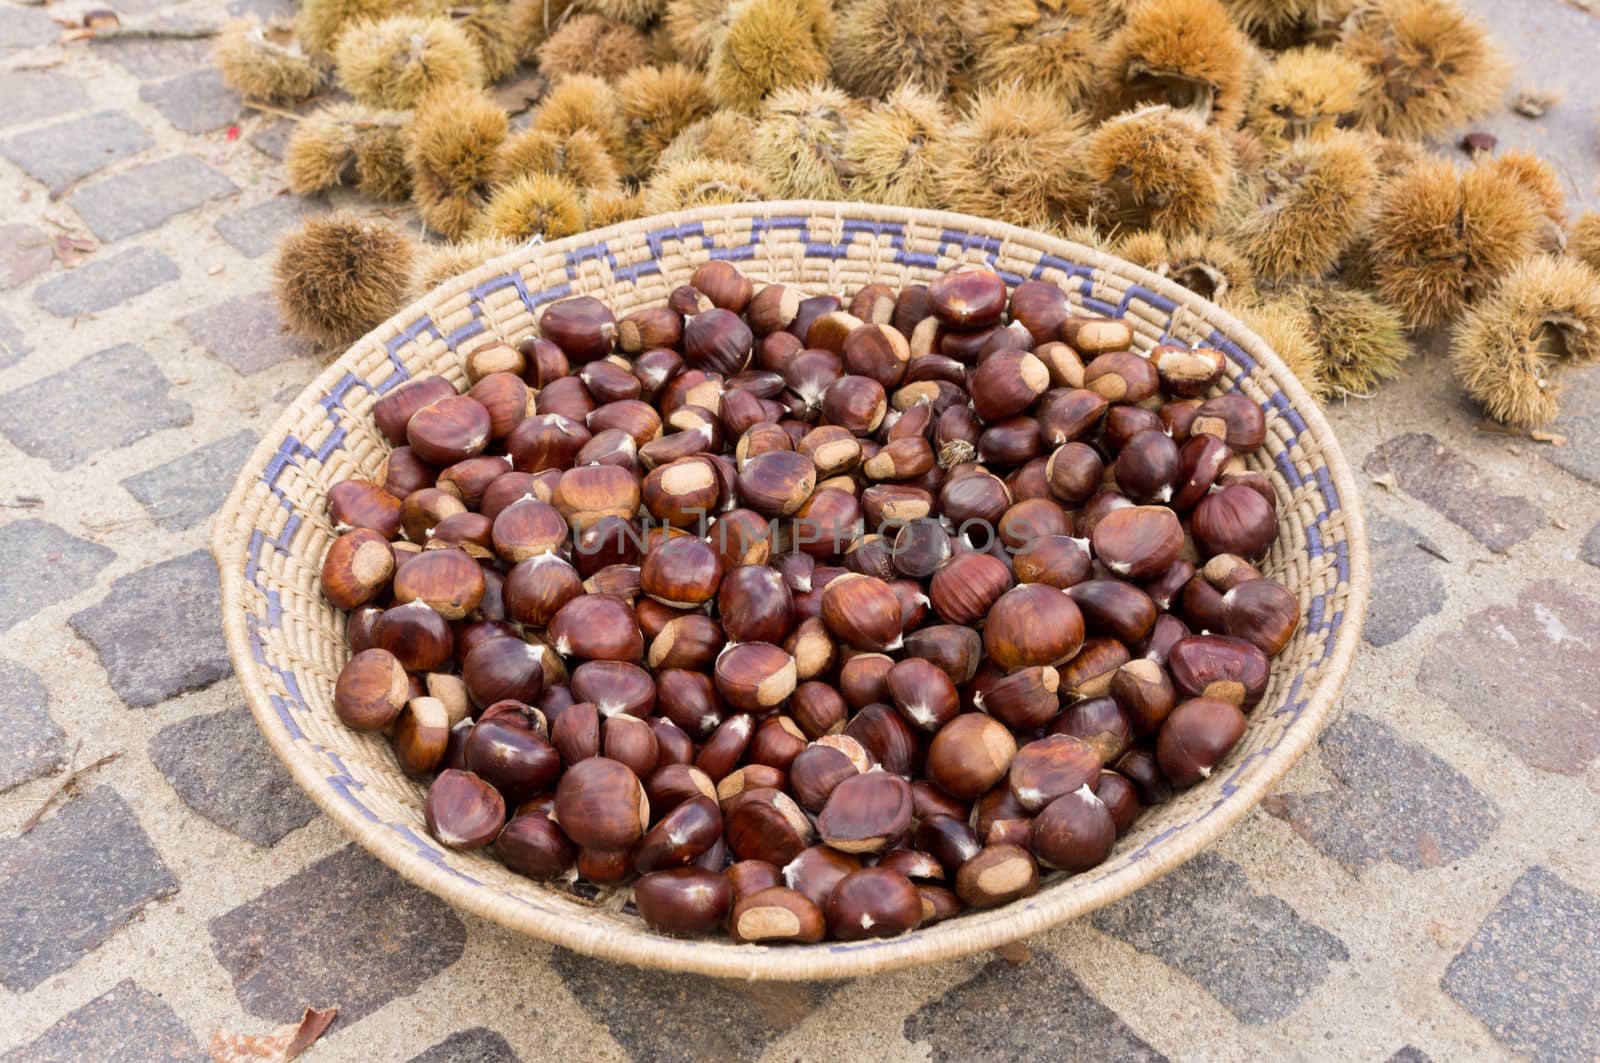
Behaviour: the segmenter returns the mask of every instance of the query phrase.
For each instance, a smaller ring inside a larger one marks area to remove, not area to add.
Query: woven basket
[[[751,979],[818,979],[861,975],[963,956],[1024,938],[1122,898],[1205,848],[1258,801],[1304,752],[1334,704],[1357,646],[1368,593],[1367,541],[1354,482],[1322,413],[1275,355],[1233,317],[1172,283],[1087,247],[967,216],[854,204],[791,202],[708,208],[648,219],[517,251],[437,289],[357,343],[304,391],[257,447],[216,522],[212,545],[222,576],[224,621],[229,652],[258,725],[297,781],[346,832],[409,880],[480,916],[586,954],[648,966]],[[502,867],[489,854],[445,851],[429,837],[422,820],[423,786],[400,775],[385,739],[344,728],[330,708],[334,682],[347,658],[343,616],[323,600],[317,585],[321,559],[334,534],[324,503],[329,486],[353,476],[373,477],[389,449],[368,416],[375,399],[412,377],[430,372],[464,382],[460,353],[490,336],[514,341],[532,332],[541,306],[567,296],[594,292],[621,314],[658,303],[708,258],[729,258],[757,281],[783,281],[817,293],[849,294],[872,281],[896,287],[927,280],[961,263],[987,264],[1014,284],[1031,277],[1057,282],[1085,313],[1126,317],[1141,351],[1161,342],[1202,343],[1228,355],[1228,383],[1261,404],[1267,415],[1267,443],[1251,461],[1272,476],[1283,529],[1264,567],[1298,596],[1304,623],[1272,668],[1272,682],[1242,741],[1211,780],[1144,814],[1104,864],[1084,874],[1051,877],[1036,895],[996,910],[974,912],[897,938],[810,946],[746,947],[722,939],[678,940],[650,933],[619,892],[531,882]]]

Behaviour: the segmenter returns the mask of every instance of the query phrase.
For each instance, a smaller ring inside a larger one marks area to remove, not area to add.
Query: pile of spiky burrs
[[[649,0],[304,0],[294,25],[237,22],[219,42],[217,60],[230,84],[262,102],[299,105],[336,86],[349,97],[309,110],[297,125],[285,155],[291,191],[309,196],[342,185],[374,200],[411,200],[433,238],[404,255],[358,255],[384,222],[318,217],[282,249],[279,292],[290,327],[334,346],[375,326],[414,295],[528,239],[556,237],[682,207],[783,197],[856,200],[956,210],[1049,231],[1109,249],[1228,306],[1269,339],[1318,397],[1368,393],[1401,370],[1415,330],[1450,329],[1454,376],[1491,417],[1523,429],[1555,418],[1561,371],[1593,359],[1600,328],[1600,215],[1568,222],[1563,188],[1549,164],[1525,152],[1480,152],[1463,162],[1434,149],[1500,105],[1511,73],[1486,29],[1450,0]],[[487,87],[533,71],[550,86],[517,127]]]

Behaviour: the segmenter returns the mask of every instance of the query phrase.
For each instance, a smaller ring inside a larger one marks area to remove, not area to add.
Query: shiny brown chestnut
[[[1018,747],[1015,739],[1005,725],[995,718],[979,713],[969,713],[954,717],[939,730],[929,746],[925,769],[929,777],[946,793],[962,799],[975,799],[1006,778]]]
[[[825,904],[834,887],[846,876],[862,867],[858,858],[821,845],[814,845],[804,850],[782,868],[783,881],[786,886],[803,894],[820,906]]]
[[[1269,676],[1270,664],[1265,654],[1251,642],[1225,635],[1198,635],[1179,640],[1169,651],[1167,665],[1175,687],[1181,697],[1192,698],[1204,696],[1224,700],[1243,708],[1254,706],[1264,695]]]
[[[445,847],[464,851],[481,848],[496,840],[506,822],[506,804],[500,793],[485,780],[470,772],[453,770],[442,771],[432,783],[424,800],[424,819],[429,833]]]
[[[934,574],[930,582],[929,595],[934,611],[944,620],[952,624],[970,626],[983,620],[1013,585],[1012,575],[1003,562],[988,554],[972,553],[957,555]]]
[[[1274,656],[1286,647],[1298,626],[1300,615],[1298,603],[1293,594],[1275,580],[1255,579],[1238,583],[1223,593],[1221,601],[1222,629],[1226,634],[1249,641],[1269,656]]]
[[[717,724],[695,758],[695,766],[715,782],[719,782],[733,772],[744,755],[754,732],[754,720],[748,713],[738,713],[728,717]]]
[[[938,732],[955,718],[960,709],[960,698],[952,679],[935,664],[925,660],[912,658],[896,662],[889,670],[886,680],[888,692],[893,703],[912,725],[926,732]]]
[[[1092,579],[1073,585],[1064,592],[1080,609],[1083,621],[1089,631],[1131,645],[1145,636],[1155,622],[1157,613],[1154,603],[1143,591],[1134,585],[1111,579]]]
[[[551,880],[561,877],[573,867],[577,853],[559,828],[542,812],[519,812],[506,823],[494,843],[494,852],[497,858],[511,870],[536,880]]]
[[[1135,737],[1132,723],[1115,700],[1107,696],[1097,696],[1080,700],[1067,707],[1050,725],[1048,733],[1072,736],[1083,740],[1094,750],[1102,765],[1112,763],[1130,748]]]
[[[1206,495],[1195,505],[1191,518],[1191,532],[1197,546],[1206,557],[1218,554],[1235,554],[1247,559],[1260,559],[1279,535],[1274,509],[1255,490],[1236,483]]]
[[[371,634],[374,645],[393,654],[408,672],[426,672],[436,670],[451,658],[454,640],[449,622],[424,601],[415,601],[387,609],[374,621]]]
[[[1021,807],[1029,813],[1036,813],[1054,799],[1095,781],[1102,766],[1095,749],[1080,739],[1065,735],[1052,735],[1021,746],[1012,761],[1008,777],[1009,791]]]
[[[979,909],[997,907],[1033,894],[1039,889],[1038,865],[1028,849],[1012,844],[988,845],[960,866],[955,875],[955,891],[961,901],[970,907]]]
[[[463,395],[452,395],[434,401],[413,414],[407,423],[406,434],[407,443],[421,460],[436,466],[447,466],[481,453],[491,440],[491,417],[489,411],[476,399]]]
[[[1156,369],[1148,359],[1128,351],[1112,351],[1097,356],[1086,365],[1083,386],[1111,403],[1139,404],[1159,394],[1159,379]]]
[[[399,605],[421,600],[449,621],[462,619],[477,609],[485,590],[484,574],[477,561],[464,551],[456,548],[428,549],[410,560],[395,572],[393,586],[394,598]]]
[[[543,717],[536,717],[537,710],[522,706],[491,715],[487,713],[476,723],[467,737],[463,752],[466,768],[499,790],[511,807],[548,790],[562,772],[561,758],[554,747],[539,730]]]
[[[1083,643],[1084,620],[1073,600],[1064,592],[1043,584],[1022,584],[1002,594],[989,611],[983,634],[985,649],[990,661],[1007,670],[1037,665],[1057,665],[1071,658]]]
[[[966,268],[942,274],[927,286],[928,308],[935,317],[950,328],[971,331],[986,328],[999,322],[1007,304],[1006,282],[993,270],[978,268]]]
[[[461,667],[467,691],[474,704],[482,708],[507,698],[528,703],[537,698],[545,683],[545,648],[514,638],[496,638],[477,645],[466,656]]]
[[[550,620],[547,632],[557,652],[563,656],[595,660],[641,661],[643,657],[643,638],[633,611],[623,599],[605,594],[587,594],[568,601]]]
[[[839,851],[856,854],[882,851],[892,845],[910,826],[912,813],[910,785],[900,776],[885,770],[853,775],[835,786],[817,819],[817,830],[825,844]]]
[[[1246,724],[1244,714],[1232,703],[1209,697],[1199,697],[1182,702],[1176,706],[1163,724],[1157,739],[1156,754],[1163,774],[1176,786],[1185,787],[1206,779],[1243,735]]]
[[[380,397],[374,404],[372,411],[374,423],[391,444],[399,445],[405,442],[407,425],[415,412],[436,401],[456,394],[456,388],[447,380],[438,376],[424,376],[411,381]]]
[[[1085,871],[1101,863],[1109,856],[1116,839],[1116,826],[1108,809],[1087,784],[1074,791],[1061,796],[1045,807],[1034,820],[1030,847],[1042,865],[1074,872]]]
[[[737,943],[797,942],[812,943],[822,940],[827,924],[819,907],[805,895],[783,886],[775,886],[745,896],[735,902],[728,923],[729,933]]]
[[[634,846],[632,853],[634,867],[642,873],[687,866],[722,837],[723,817],[717,802],[710,797],[698,796],[684,801],[663,815],[651,829],[646,832]]]
[[[1119,488],[1136,502],[1169,503],[1182,480],[1183,464],[1178,447],[1165,432],[1158,429],[1142,431],[1133,436],[1119,451],[1113,465],[1113,474]]]
[[[831,633],[843,642],[857,649],[875,652],[897,649],[902,643],[902,631],[900,603],[892,588],[882,579],[851,573],[831,581],[822,591],[821,618]]]
[[[1059,668],[1059,683],[1064,700],[1104,697],[1115,671],[1130,659],[1130,653],[1125,644],[1114,638],[1095,636],[1085,640],[1078,653]]]
[[[789,712],[794,721],[808,738],[814,740],[843,729],[848,713],[845,700],[832,685],[814,679],[798,684],[791,698]]]
[[[833,888],[824,908],[829,932],[838,940],[857,940],[870,937],[891,936],[913,930],[922,922],[922,899],[909,879],[893,870],[879,866],[849,872]]]
[[[1047,535],[1039,537],[1016,551],[1012,558],[1013,573],[1018,583],[1038,583],[1061,589],[1066,589],[1089,578],[1093,569],[1087,540],[1066,535]]]
[[[423,777],[436,771],[443,760],[447,749],[452,721],[444,703],[436,697],[413,697],[394,722],[393,747],[397,762],[403,773],[411,777]]]
[[[324,595],[336,608],[351,610],[374,600],[386,590],[395,570],[394,552],[386,538],[377,531],[366,528],[356,528],[336,538],[325,554],[320,575],[320,585]]]
[[[1101,774],[1094,793],[1105,805],[1110,814],[1118,836],[1124,834],[1134,823],[1142,809],[1138,791],[1128,779],[1115,771],[1104,769]]]
[[[1162,664],[1148,658],[1139,658],[1122,665],[1110,680],[1109,694],[1123,710],[1137,735],[1143,736],[1155,733],[1175,705],[1177,694]]]
[[[1174,512],[1166,507],[1141,505],[1119,509],[1109,513],[1097,523],[1090,537],[1095,557],[1118,576],[1135,581],[1151,579],[1163,572],[1178,560],[1184,544],[1183,527]]]
[[[555,792],[554,819],[569,838],[579,847],[613,851],[626,849],[641,837],[651,820],[648,800],[637,776],[622,763],[603,757],[591,757],[571,765],[561,777]]]
[[[904,650],[907,657],[925,660],[939,668],[958,686],[967,682],[976,672],[982,657],[982,637],[971,628],[954,624],[941,624],[918,629],[906,635]]]
[[[333,485],[328,492],[329,513],[338,531],[353,528],[371,529],[386,540],[392,539],[400,533],[402,500],[379,484],[359,479],[350,479]]]
[[[1170,395],[1181,398],[1195,398],[1203,395],[1220,380],[1225,369],[1224,356],[1218,351],[1200,347],[1191,348],[1174,345],[1161,345],[1151,351],[1150,359],[1155,366],[1163,390]]]
[[[703,935],[720,930],[733,908],[733,890],[726,876],[721,873],[696,867],[679,867],[645,874],[633,885],[634,901],[646,925],[659,932],[677,936]]]
[[[1197,409],[1190,427],[1190,435],[1209,434],[1219,436],[1235,454],[1247,454],[1259,448],[1265,440],[1265,417],[1261,407],[1253,400],[1239,392],[1229,392],[1205,400]]]
[[[794,659],[780,647],[769,643],[752,642],[731,645],[718,656],[714,669],[714,677],[718,691],[729,704],[746,711],[767,712],[782,704],[796,690],[797,678]]]
[[[359,731],[376,731],[386,729],[404,709],[410,697],[410,683],[402,663],[394,654],[382,648],[369,648],[353,655],[341,671],[335,685],[333,704],[335,712],[346,726]]]
[[[866,436],[878,429],[888,411],[888,400],[884,387],[875,379],[858,375],[844,375],[829,384],[821,395],[820,404],[826,423],[841,426],[859,436]]]
[[[544,310],[538,322],[540,335],[560,348],[574,364],[583,364],[610,354],[617,329],[615,320],[609,308],[599,300],[589,296],[578,296],[551,303]]]
[[[761,788],[743,791],[723,807],[726,839],[730,850],[738,859],[760,859],[782,867],[792,860],[811,843],[814,833],[810,820],[788,795],[776,789]]]

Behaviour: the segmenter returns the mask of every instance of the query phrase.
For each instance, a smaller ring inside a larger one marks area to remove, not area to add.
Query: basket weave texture
[[[651,218],[523,249],[441,286],[354,345],[299,396],[252,453],[213,529],[228,648],[252,712],[273,749],[312,798],[357,841],[412,882],[471,912],[582,953],[647,966],[750,979],[810,979],[850,977],[958,957],[1024,938],[1122,898],[1205,848],[1267,793],[1313,740],[1332,708],[1358,645],[1369,580],[1366,538],[1353,478],[1320,410],[1266,344],[1222,310],[1160,277],[1087,247],[970,216],[858,204],[780,202],[707,208]],[[534,331],[541,306],[570,295],[595,294],[618,314],[659,303],[709,258],[729,258],[757,282],[777,281],[846,296],[872,281],[896,287],[926,281],[959,264],[986,264],[1015,284],[1030,277],[1056,282],[1083,313],[1125,317],[1142,352],[1159,343],[1200,344],[1223,351],[1228,361],[1225,383],[1259,402],[1267,414],[1267,442],[1250,461],[1272,477],[1282,529],[1263,567],[1298,596],[1304,622],[1273,665],[1271,683],[1241,742],[1210,780],[1143,814],[1105,863],[1085,874],[1052,877],[1030,898],[889,939],[766,948],[713,939],[678,940],[649,932],[627,902],[627,892],[533,882],[506,869],[486,853],[455,853],[435,844],[422,823],[423,786],[399,773],[386,739],[344,728],[331,709],[334,683],[347,657],[343,617],[318,591],[320,562],[335,533],[326,510],[326,493],[337,481],[376,474],[389,449],[369,417],[375,400],[415,376],[436,373],[464,386],[461,354],[492,336],[514,342]]]

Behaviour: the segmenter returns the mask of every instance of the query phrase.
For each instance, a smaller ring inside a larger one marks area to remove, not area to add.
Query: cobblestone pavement
[[[1600,370],[1571,381],[1562,449],[1480,432],[1435,352],[1377,397],[1330,410],[1367,497],[1377,570],[1365,645],[1336,720],[1277,792],[1210,851],[1126,901],[1035,940],[1026,966],[983,957],[860,982],[781,986],[724,983],[618,968],[517,937],[409,887],[350,843],[298,793],[257,735],[223,653],[206,528],[244,454],[320,363],[279,329],[267,289],[272,241],[310,205],[284,196],[274,162],[287,123],[243,108],[208,68],[205,41],[129,41],[59,46],[52,7],[0,6],[0,658],[0,1061],[201,1059],[213,1030],[266,1030],[312,1004],[339,1004],[341,1017],[309,1058],[323,1061],[762,1058],[1010,1059],[1071,1058],[1594,1059],[1600,1044]],[[1538,124],[1508,114],[1490,125],[1504,140],[1551,151],[1571,175],[1574,198],[1600,203],[1594,113],[1600,19],[1554,0],[1479,1],[1543,86],[1564,88],[1567,102]],[[68,768],[112,754],[24,836],[18,830]],[[122,13],[217,19],[221,0],[129,0]]]

